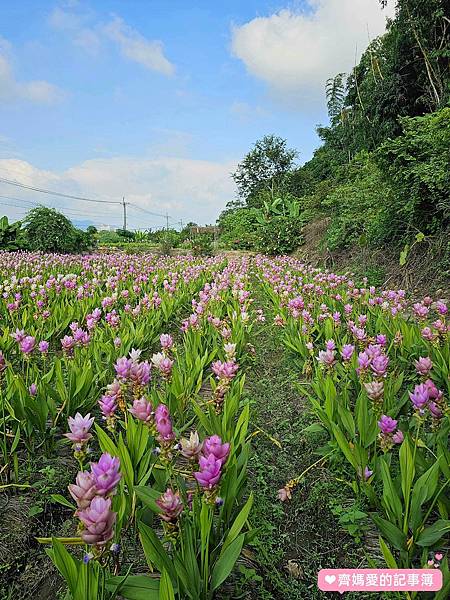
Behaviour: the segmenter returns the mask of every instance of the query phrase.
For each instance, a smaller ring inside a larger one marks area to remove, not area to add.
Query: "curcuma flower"
[[[216,459],[221,461],[221,465],[225,464],[229,454],[230,448],[230,443],[222,443],[221,439],[218,435],[214,435],[210,437],[205,439],[203,443],[202,452],[203,456],[208,456],[213,455]]]
[[[44,355],[48,353],[49,347],[49,342],[42,340],[38,345],[39,352]]]
[[[113,535],[113,527],[116,520],[116,513],[111,510],[111,499],[99,496],[95,496],[88,507],[84,510],[78,512],[78,516],[85,527],[81,535],[86,544],[102,546],[112,539]]]
[[[178,492],[174,492],[169,488],[167,488],[166,492],[159,497],[155,502],[162,511],[160,516],[163,520],[167,522],[171,522],[175,521],[181,513],[183,509],[183,503],[181,498]]]
[[[430,396],[430,390],[429,386],[425,383],[426,384],[420,384],[415,386],[414,391],[409,393],[410,398],[415,409],[423,412],[424,409],[428,403]]]
[[[213,372],[218,379],[228,380],[232,380],[239,368],[238,364],[233,361],[229,361],[223,362],[219,360],[212,363],[211,367]]]
[[[36,344],[36,339],[32,336],[25,336],[19,343],[19,347],[21,352],[26,355],[30,354],[34,349]]]
[[[219,482],[221,475],[221,468],[222,464],[221,460],[216,458],[212,453],[206,458],[205,456],[201,456],[199,460],[200,471],[194,473],[194,476],[199,484],[206,489],[211,489]]]
[[[91,473],[86,471],[80,471],[77,475],[75,484],[69,484],[68,489],[70,494],[75,501],[79,509],[86,509],[96,494],[96,491],[94,479]]]
[[[433,364],[430,358],[428,357],[419,357],[419,359],[418,360],[414,362],[415,367],[418,374],[424,376],[428,375],[431,370],[433,366]]]
[[[322,365],[331,368],[336,363],[335,352],[335,351],[331,349],[327,349],[326,351],[323,350],[319,351],[317,358],[318,362]]]
[[[384,390],[384,382],[372,381],[374,382],[364,383],[365,388],[368,396],[371,400],[375,401],[379,399],[383,396]]]
[[[121,478],[120,470],[120,461],[118,457],[113,457],[104,452],[97,463],[91,463],[91,473],[95,484],[96,494],[103,496],[107,496],[114,493],[117,486]]]
[[[160,337],[160,341],[161,347],[163,350],[167,350],[173,347],[173,339],[171,335],[169,334],[162,334]]]
[[[101,397],[98,402],[102,414],[105,419],[110,419],[114,414],[117,408],[116,400],[114,396],[111,396],[106,394]]]
[[[349,361],[352,357],[354,353],[355,348],[354,345],[348,344],[347,344],[342,347],[341,355],[343,360],[345,361]]]
[[[199,441],[199,437],[197,431],[190,433],[189,439],[183,438],[182,437],[180,441],[181,445],[181,454],[185,457],[190,459],[194,458],[199,454],[202,449],[203,444]]]
[[[378,425],[380,429],[383,434],[388,434],[392,433],[396,430],[398,421],[388,416],[384,415],[383,415],[379,421],[378,420]]]
[[[90,417],[90,412],[84,418],[80,413],[76,413],[75,417],[68,417],[68,423],[70,432],[64,434],[67,438],[75,444],[79,444],[83,445],[93,436],[89,431],[94,421],[94,417]]]
[[[129,412],[139,420],[145,422],[149,422],[152,418],[153,412],[153,408],[150,402],[144,397],[134,400],[132,408],[129,409]]]

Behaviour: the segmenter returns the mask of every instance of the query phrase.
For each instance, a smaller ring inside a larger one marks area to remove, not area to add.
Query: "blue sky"
[[[278,134],[300,151],[300,162],[308,160],[319,143],[314,125],[326,122],[323,86],[327,77],[350,68],[371,37],[383,31],[385,17],[375,0],[313,0],[290,3],[269,1],[179,1],[127,0],[90,1],[4,0],[0,6],[0,176],[47,189],[105,199],[125,198],[150,211],[170,214],[175,221],[213,222],[235,191],[229,174],[257,139],[268,132]],[[0,211],[18,219],[34,200],[62,207],[75,219],[78,213],[98,224],[118,226],[121,216],[112,205],[106,214],[93,205],[65,201],[0,184],[0,195],[23,199],[15,201],[0,197]],[[130,211],[131,227],[159,226],[162,222],[155,218]]]

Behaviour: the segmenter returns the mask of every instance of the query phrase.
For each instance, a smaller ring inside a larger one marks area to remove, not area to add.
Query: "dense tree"
[[[39,250],[45,252],[54,252],[61,253],[78,252],[88,250],[92,247],[93,243],[92,236],[87,233],[75,228],[71,222],[66,216],[54,209],[42,206],[31,209],[24,220],[24,228],[27,246],[32,250]]]
[[[296,150],[288,149],[286,140],[274,135],[267,135],[256,142],[254,146],[239,164],[237,169],[233,176],[237,189],[240,202],[249,207],[255,207],[260,206],[261,202],[258,196],[263,189],[280,189],[286,184],[288,174],[292,172],[298,154]]]

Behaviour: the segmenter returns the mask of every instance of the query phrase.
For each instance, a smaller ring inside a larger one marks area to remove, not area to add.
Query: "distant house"
[[[215,239],[218,234],[219,234],[219,227],[217,226],[192,226],[191,225],[190,230],[191,235],[206,234],[210,234],[214,236]]]

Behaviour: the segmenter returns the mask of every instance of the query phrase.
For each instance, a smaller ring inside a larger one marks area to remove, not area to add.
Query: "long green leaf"
[[[224,553],[220,556],[213,569],[211,580],[211,589],[213,590],[217,589],[230,574],[241,552],[245,537],[245,534],[240,534],[227,548]]]

